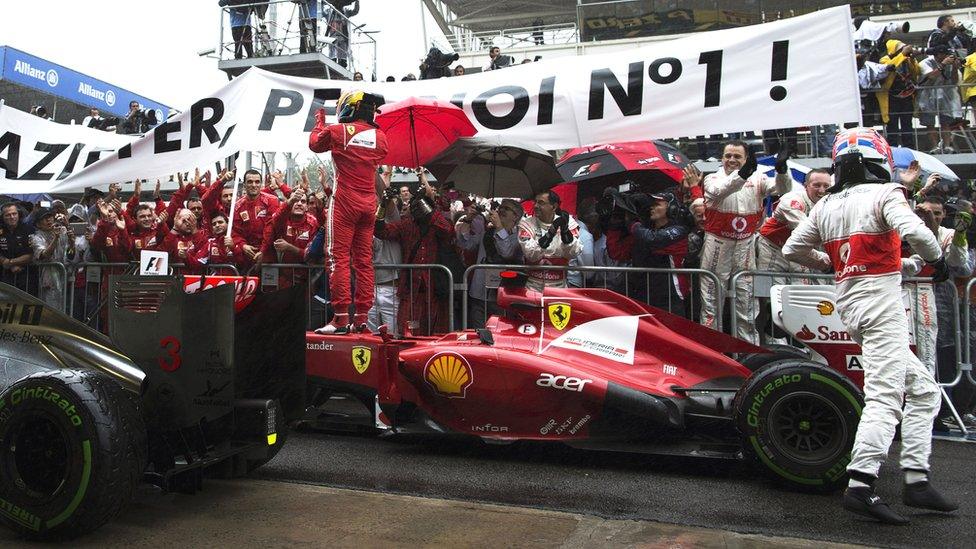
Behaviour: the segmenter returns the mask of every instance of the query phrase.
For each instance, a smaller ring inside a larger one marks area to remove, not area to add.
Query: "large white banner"
[[[76,143],[57,136],[23,135],[29,128],[0,126],[0,184],[0,192],[66,191],[139,177],[150,179],[209,165],[240,150],[294,152],[307,151],[308,133],[314,125],[314,113],[323,106],[332,115],[336,100],[344,89],[357,88],[383,95],[389,103],[413,96],[440,98],[463,108],[481,135],[497,133],[552,149],[602,143],[857,121],[861,117],[848,7],[838,7],[767,24],[698,34],[617,53],[560,58],[462,77],[410,82],[378,83],[335,81],[293,77],[252,69],[134,143],[62,178],[58,177]],[[56,156],[53,149],[42,159],[49,167],[36,169],[31,158],[15,158],[10,135],[18,135],[22,142],[18,154],[23,155],[38,141],[66,148]],[[54,174],[51,178],[23,178],[27,172]]]

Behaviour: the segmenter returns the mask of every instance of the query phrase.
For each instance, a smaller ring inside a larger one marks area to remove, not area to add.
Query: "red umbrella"
[[[661,141],[640,141],[634,142],[603,144],[573,149],[564,154],[557,164],[560,173],[567,182],[579,182],[581,194],[599,196],[606,186],[616,186],[628,180],[634,183],[632,190],[641,190],[645,192],[656,192],[675,185],[682,180],[684,167],[690,162],[685,155],[673,147]]]
[[[463,110],[451,103],[431,99],[412,97],[402,101],[382,106],[375,120],[387,137],[389,151],[383,163],[398,166],[415,168],[423,165],[440,153],[460,137],[472,137],[477,131]]]

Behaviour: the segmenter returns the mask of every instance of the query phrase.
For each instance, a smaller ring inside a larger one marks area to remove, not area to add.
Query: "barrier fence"
[[[631,297],[635,294],[649,296],[661,281],[652,285],[652,275],[664,275],[668,277],[665,284],[674,285],[676,277],[691,277],[686,298],[680,302],[676,302],[669,290],[666,307],[660,307],[672,313],[696,319],[696,314],[700,309],[700,293],[698,289],[698,282],[702,276],[712,279],[716,288],[720,290],[720,298],[716,307],[717,329],[721,330],[722,309],[725,294],[719,279],[715,274],[703,269],[679,269],[623,267],[534,265],[530,267],[523,264],[496,265],[492,264],[475,264],[466,269],[462,278],[465,282],[462,289],[461,309],[462,329],[469,328],[471,320],[479,321],[482,327],[491,313],[493,302],[471,297],[470,288],[474,274],[479,271],[485,271],[485,280],[489,272],[506,270],[559,271],[565,272],[571,287],[574,277],[578,282],[577,288],[607,288]],[[481,312],[480,318],[469,318],[469,310],[473,301],[487,301]],[[488,294],[497,288],[497,281],[494,285],[486,284],[485,289]],[[643,285],[639,282],[643,276]]]

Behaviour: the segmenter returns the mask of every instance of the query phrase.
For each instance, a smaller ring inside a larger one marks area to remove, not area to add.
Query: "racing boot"
[[[329,323],[315,330],[315,333],[322,334],[329,334],[340,335],[349,333],[349,317],[348,313],[337,313]]]
[[[895,525],[906,525],[910,520],[894,511],[876,495],[872,487],[848,487],[844,494],[843,506],[845,510],[863,516],[875,519],[883,523]]]
[[[368,322],[368,313],[356,313],[353,318],[352,324],[350,328],[351,332],[360,333],[368,332],[367,322]]]
[[[952,512],[958,509],[958,504],[947,499],[932,486],[928,480],[912,483],[905,483],[903,489],[903,503],[908,506],[918,508],[943,512]]]

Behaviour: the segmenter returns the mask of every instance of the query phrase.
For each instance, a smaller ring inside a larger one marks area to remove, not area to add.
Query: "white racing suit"
[[[792,180],[788,174],[778,174],[773,182],[759,171],[746,180],[740,178],[737,171],[727,174],[721,170],[705,177],[703,183],[705,206],[705,238],[701,258],[701,268],[714,273],[723,286],[727,287],[733,273],[742,270],[755,270],[756,262],[754,236],[762,220],[764,198],[771,194],[787,194],[792,188]],[[735,310],[737,327],[735,336],[754,343],[758,343],[758,334],[755,327],[755,312],[751,277],[743,276],[737,280]],[[701,324],[712,328],[716,326],[716,305],[719,296],[714,281],[708,277],[701,277]]]
[[[901,240],[905,239],[925,261],[936,261],[943,253],[933,234],[909,206],[901,184],[858,184],[821,199],[784,245],[783,252],[786,258],[817,270],[834,269],[838,312],[852,338],[862,346],[865,402],[848,470],[876,477],[886,456],[899,420],[902,424],[901,467],[907,470],[928,471],[933,421],[940,404],[940,392],[932,374],[911,351],[909,345],[908,320],[901,297]]]
[[[943,314],[952,316],[952,310],[938,311],[935,288],[931,282],[917,282],[908,285],[911,298],[917,354],[922,363],[937,375],[938,314]],[[968,251],[966,247],[953,244],[954,230],[939,226],[937,239],[946,259],[952,277],[964,277],[972,274],[968,261]],[[902,270],[903,276],[914,277],[930,277],[933,269],[925,265],[924,261],[919,255],[915,254],[903,259]],[[940,284],[952,286],[951,282],[946,281]],[[948,289],[954,292],[954,287]]]
[[[797,263],[787,261],[782,253],[782,247],[794,229],[803,221],[814,206],[814,202],[810,199],[805,190],[800,190],[787,193],[780,198],[772,214],[760,228],[757,240],[757,270],[764,271],[798,273],[810,272],[808,268]],[[785,283],[798,284],[812,283],[812,280],[793,278],[773,279],[772,284],[781,284]]]
[[[521,246],[525,264],[530,267],[534,265],[558,265],[567,266],[570,260],[577,257],[582,252],[582,244],[579,238],[579,229],[576,220],[570,215],[568,227],[573,236],[572,241],[568,244],[563,244],[561,232],[557,232],[547,248],[543,249],[539,244],[539,239],[548,232],[551,224],[543,222],[534,216],[526,216],[518,223],[518,239]],[[545,286],[558,287],[566,287],[566,270],[533,270],[529,268],[526,287],[541,292]]]

